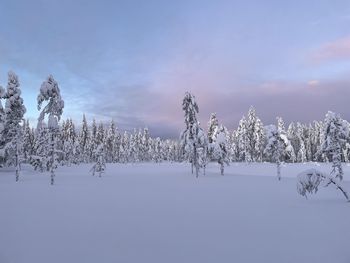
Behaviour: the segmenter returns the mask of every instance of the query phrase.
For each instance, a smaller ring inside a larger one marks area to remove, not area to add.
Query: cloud
[[[312,62],[316,63],[320,63],[328,61],[339,60],[345,60],[350,59],[350,36],[343,38],[341,38],[336,40],[322,45],[312,53],[311,58]]]
[[[311,80],[306,83],[311,87],[315,87],[319,85],[321,83],[317,80]]]

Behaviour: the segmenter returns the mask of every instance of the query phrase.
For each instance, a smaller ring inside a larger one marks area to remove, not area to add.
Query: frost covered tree
[[[331,174],[340,180],[344,179],[343,178],[342,159],[342,150],[346,142],[346,139],[349,133],[348,126],[345,122],[340,116],[330,111],[326,115],[324,122],[323,131],[323,142],[317,155],[323,154],[327,156],[332,162],[332,170]]]
[[[183,100],[182,107],[184,113],[186,129],[180,135],[182,151],[191,164],[192,172],[195,167],[196,178],[199,176],[199,170],[203,165],[206,161],[207,143],[206,135],[201,128],[197,119],[197,115],[199,111],[198,105],[195,100],[194,96],[188,92],[186,92]]]
[[[30,157],[29,162],[33,167],[35,170],[39,170],[40,172],[47,171],[49,170],[48,165],[49,159],[50,159],[48,155],[49,153],[49,141],[50,143],[49,133],[46,125],[43,121],[37,128],[35,131],[34,143],[33,148],[33,152],[31,156]]]
[[[217,118],[216,113],[212,113],[209,120],[208,125],[208,129],[207,133],[208,141],[210,144],[213,143],[214,139],[214,134],[216,130],[219,125],[218,119]]]
[[[289,147],[290,149],[291,145],[287,137],[283,132],[283,131],[279,129],[274,125],[273,125],[266,126],[266,128],[267,144],[264,151],[266,155],[270,157],[272,162],[276,163],[277,167],[277,176],[279,181],[281,178],[281,163],[283,159],[283,155],[284,156],[290,152]]]
[[[20,84],[17,76],[14,72],[10,71],[8,74],[8,81],[7,88],[5,96],[6,100],[4,114],[5,112],[5,120],[1,138],[1,144],[4,150],[4,155],[5,161],[8,166],[14,166],[16,170],[16,181],[20,180],[19,179],[19,174],[21,158],[21,152],[23,140],[23,132],[22,128],[19,124],[23,121],[23,117],[26,111],[21,95]]]
[[[214,133],[213,142],[210,144],[212,149],[213,154],[213,158],[219,162],[221,175],[224,175],[224,168],[225,164],[229,166],[229,162],[228,141],[228,132],[226,128],[222,125],[220,127],[216,127],[216,129]]]
[[[144,128],[141,138],[140,149],[140,157],[142,161],[150,161],[150,155],[149,157],[150,147],[150,136],[148,128]]]
[[[48,116],[48,127],[47,125],[50,140],[49,147],[49,151],[48,155],[50,159],[48,163],[48,168],[50,172],[51,178],[51,185],[55,184],[54,183],[55,171],[58,165],[58,153],[61,153],[57,147],[57,138],[59,131],[58,121],[59,121],[63,112],[64,105],[64,101],[61,97],[60,90],[58,84],[54,79],[51,74],[47,79],[47,80],[43,82],[40,88],[40,92],[37,98],[38,106],[38,110],[41,110],[38,120],[38,126],[41,127],[46,115]],[[48,103],[43,107],[42,106],[45,101]]]
[[[95,157],[94,155],[98,145],[97,138],[97,127],[95,119],[94,118],[92,124],[91,128],[91,132],[89,144],[88,149],[89,147],[89,161],[95,161]]]
[[[115,158],[115,153],[116,153],[115,149],[116,143],[116,127],[114,121],[112,120],[109,126],[105,140],[106,161],[109,162],[114,162]]]
[[[248,150],[247,128],[247,122],[245,116],[243,116],[239,123],[237,130],[238,142],[238,149],[239,157],[238,157],[240,161],[245,161],[250,162],[251,160],[250,152]]]
[[[83,118],[81,131],[79,136],[80,154],[80,160],[85,163],[89,161],[89,147],[90,137],[88,125],[85,115],[84,113]]]
[[[307,161],[307,159],[305,143],[304,129],[302,125],[298,121],[297,126],[297,131],[296,135],[298,140],[299,148],[298,152],[297,157],[298,162],[303,162],[303,163]]]
[[[25,162],[29,162],[30,161],[30,157],[34,152],[34,141],[35,143],[34,133],[33,129],[30,127],[29,120],[28,120],[24,122],[23,129],[23,146],[22,144],[23,150],[23,157]]]
[[[217,128],[219,125],[218,119],[217,118],[216,113],[212,113],[209,120],[208,125],[207,136],[209,145],[211,145],[214,141],[215,132]],[[213,149],[212,147],[208,147],[208,151],[209,157],[212,161],[213,158]]]
[[[96,157],[96,161],[92,168],[91,169],[93,177],[97,172],[99,175],[100,178],[105,171],[106,170],[105,157],[104,145],[103,144],[99,144],[96,149],[94,154]]]
[[[264,130],[263,125],[261,121],[256,114],[255,108],[251,106],[248,112],[247,118],[245,122],[245,147],[246,151],[247,161],[261,161],[262,158],[261,153],[263,149],[264,137]]]
[[[5,97],[5,90],[1,85],[0,88],[0,165],[2,166],[4,162],[4,148],[5,142],[3,134],[5,123],[5,117],[6,117],[4,109],[2,103],[1,99],[4,99]]]

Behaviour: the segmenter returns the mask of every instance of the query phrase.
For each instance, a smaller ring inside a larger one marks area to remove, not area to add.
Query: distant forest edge
[[[39,113],[37,128],[30,127],[29,122],[23,119],[26,110],[21,94],[20,85],[17,75],[13,72],[9,72],[6,90],[0,86],[0,98],[5,101],[5,108],[0,103],[0,162],[2,167],[7,166],[15,166],[17,175],[22,163],[30,163],[37,171],[51,171],[53,184],[54,172],[58,165],[67,165],[83,163],[96,163],[101,156],[106,163],[153,162],[169,161],[174,162],[188,161],[198,169],[203,168],[209,161],[215,161],[221,164],[222,174],[224,165],[233,162],[306,162],[310,161],[325,162],[349,162],[350,156],[350,123],[334,113],[328,112],[323,121],[314,121],[309,124],[296,123],[292,122],[287,127],[281,117],[277,117],[276,125],[265,126],[257,115],[255,110],[252,106],[246,115],[239,121],[237,129],[229,130],[219,122],[215,113],[210,115],[207,127],[201,127],[197,119],[199,107],[192,94],[186,93],[182,102],[182,109],[184,113],[184,130],[178,140],[153,138],[147,128],[141,129],[136,129],[132,132],[121,132],[112,120],[108,125],[94,121],[88,124],[84,114],[79,131],[71,119],[60,122],[64,106],[58,84],[51,75],[41,85],[37,100]]]

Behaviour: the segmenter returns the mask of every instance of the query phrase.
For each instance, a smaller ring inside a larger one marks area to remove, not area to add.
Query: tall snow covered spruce
[[[184,113],[186,129],[180,135],[182,151],[186,159],[190,161],[191,164],[192,174],[195,167],[196,178],[199,176],[199,169],[201,168],[205,169],[206,162],[207,146],[207,138],[204,132],[201,128],[197,119],[197,115],[199,111],[199,109],[194,96],[188,92],[186,92],[183,100],[182,107]]]
[[[48,163],[48,168],[50,172],[51,180],[50,182],[52,186],[54,184],[55,170],[58,165],[58,154],[62,152],[57,149],[57,137],[59,133],[59,129],[58,122],[60,119],[63,112],[64,105],[64,101],[61,97],[60,90],[58,84],[54,79],[51,74],[47,79],[47,80],[42,83],[39,94],[37,98],[38,106],[38,110],[41,110],[38,120],[38,126],[41,127],[46,115],[48,115],[48,124],[47,128],[49,133],[49,155],[48,153],[50,159]],[[42,108],[42,104],[47,100],[47,104]]]
[[[23,139],[23,131],[20,123],[25,120],[23,119],[26,109],[23,103],[21,96],[20,84],[17,76],[14,72],[10,71],[8,74],[8,81],[6,93],[2,95],[6,100],[4,114],[5,114],[4,125],[2,128],[1,137],[1,147],[3,151],[3,155],[4,161],[7,166],[14,166],[16,171],[16,181],[20,180],[19,179],[19,173],[21,160]]]
[[[327,156],[332,162],[332,170],[331,174],[332,174],[341,181],[343,179],[342,158],[342,150],[344,147],[349,134],[349,128],[346,124],[344,120],[342,120],[340,116],[330,111],[326,115],[324,122],[323,131],[323,142],[318,153],[319,155],[323,154]]]

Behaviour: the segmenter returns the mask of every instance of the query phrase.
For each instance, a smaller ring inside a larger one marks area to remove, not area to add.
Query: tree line
[[[13,72],[9,72],[6,90],[0,86],[0,98],[5,101],[5,108],[0,102],[0,166],[16,166],[16,181],[21,163],[29,163],[38,171],[50,171],[52,185],[54,181],[54,170],[60,165],[69,165],[83,163],[97,163],[161,162],[166,161],[176,162],[189,161],[192,165],[192,170],[198,175],[199,170],[206,167],[209,162],[214,161],[219,163],[221,174],[224,174],[224,166],[232,162],[275,162],[280,170],[280,162],[332,162],[336,159],[340,162],[350,162],[350,123],[331,112],[327,113],[324,121],[315,121],[309,124],[291,122],[287,127],[282,118],[278,117],[275,125],[264,125],[253,107],[249,109],[247,115],[242,117],[236,129],[228,130],[219,120],[216,114],[212,112],[206,128],[202,128],[197,120],[199,109],[194,96],[189,93],[185,94],[182,104],[184,115],[185,128],[178,139],[162,139],[158,137],[152,137],[147,128],[135,129],[131,132],[119,130],[116,123],[112,120],[107,124],[94,120],[89,124],[84,114],[78,130],[72,119],[61,120],[64,104],[58,84],[51,75],[41,84],[37,100],[39,113],[37,128],[31,127],[28,120],[23,120],[26,110],[21,94],[20,83],[17,75]],[[341,168],[337,168],[338,174],[342,174]]]

